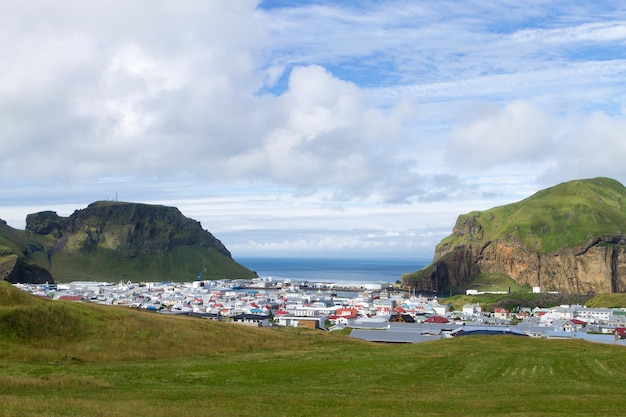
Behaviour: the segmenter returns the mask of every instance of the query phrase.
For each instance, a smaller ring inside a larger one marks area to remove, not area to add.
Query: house
[[[464,304],[462,308],[462,314],[467,317],[471,317],[480,314],[482,310],[479,304]]]
[[[529,318],[530,317],[530,313],[531,312],[522,310],[516,313],[515,314],[515,318],[519,319],[520,320],[525,320]]]
[[[586,308],[582,307],[575,310],[574,318],[580,319],[589,322],[594,322],[598,323],[603,322],[608,322],[613,313],[613,309],[605,308]]]
[[[389,315],[393,310],[396,306],[396,302],[393,300],[388,299],[386,300],[382,300],[378,299],[380,300],[375,300],[373,304],[376,310],[376,314],[379,315]]]
[[[566,320],[561,324],[555,327],[556,330],[560,330],[566,332],[573,332],[578,331],[582,328],[585,323],[579,320],[573,319],[569,319],[571,320]]]
[[[510,311],[508,309],[496,307],[494,310],[493,317],[497,319],[504,320],[509,320],[511,317]]]
[[[560,305],[562,306],[553,307],[549,309],[549,314],[552,319],[557,320],[567,320],[573,318],[575,318],[576,314],[576,308],[566,305]]]
[[[355,322],[358,316],[356,315],[332,315],[327,318],[328,320],[329,321],[335,325],[342,325],[345,327],[351,327]]]
[[[436,314],[441,316],[445,316],[449,314],[451,311],[451,305],[447,304],[440,304],[433,302],[434,303],[430,305],[430,307],[434,312]]]
[[[293,327],[303,327],[315,329],[324,328],[324,323],[327,316],[320,316],[316,317],[308,316],[281,315],[276,315],[275,318],[275,322],[278,326]]]
[[[397,314],[392,314],[389,319],[389,322],[402,323],[415,323],[415,320],[411,315],[407,314],[399,313],[395,313]]]
[[[360,311],[355,308],[339,308],[335,313],[336,316],[358,316]]]
[[[446,317],[440,316],[432,316],[425,320],[425,323],[433,323],[442,324],[449,323],[449,321]]]
[[[333,304],[321,302],[316,302],[311,304],[289,304],[285,307],[289,314],[296,316],[305,316],[312,317],[334,315],[339,308]]]
[[[246,325],[256,327],[269,327],[269,317],[266,315],[255,314],[251,314],[243,313],[245,314],[240,314],[232,316],[232,322]]]

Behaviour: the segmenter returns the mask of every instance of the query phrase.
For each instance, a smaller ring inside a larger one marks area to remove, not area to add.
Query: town
[[[455,310],[435,296],[412,295],[380,284],[358,284],[349,288],[330,283],[316,283],[285,280],[276,281],[270,277],[250,280],[201,280],[182,283],[133,282],[119,283],[83,281],[52,285],[13,284],[19,288],[34,295],[52,299],[94,303],[140,309],[162,314],[185,315],[251,326],[264,327],[276,326],[303,327],[328,331],[351,329],[350,337],[376,342],[397,343],[414,343],[475,334],[494,335],[500,334],[551,339],[581,339],[594,342],[626,345],[626,308],[589,308],[579,305],[564,305],[547,308],[520,308],[513,312],[503,308],[496,308],[492,311],[484,311],[479,304],[465,304],[460,312]]]

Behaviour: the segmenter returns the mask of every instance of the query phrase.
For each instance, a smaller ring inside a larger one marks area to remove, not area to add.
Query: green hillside
[[[12,282],[46,282],[54,278],[58,283],[79,280],[117,281],[121,280],[144,281],[187,281],[195,279],[203,268],[206,279],[236,278],[255,278],[255,273],[234,260],[225,246],[198,222],[182,215],[178,209],[164,206],[122,202],[100,201],[92,204],[64,218],[49,210],[28,215],[26,221],[26,230],[17,230],[0,223],[0,279],[8,279]]]
[[[566,182],[540,191],[530,197],[519,202],[479,212],[473,212],[460,216],[457,224],[477,223],[483,228],[483,240],[490,241],[503,238],[521,241],[528,247],[540,253],[549,253],[562,248],[571,248],[585,243],[594,237],[622,235],[626,232],[626,188],[620,183],[610,178],[596,178]],[[453,234],[440,242],[439,246],[444,245],[455,245],[470,237]]]
[[[101,362],[173,357],[182,355],[215,354],[254,347],[261,349],[277,349],[292,345],[297,346],[300,342],[286,334],[275,333],[271,335],[261,330],[200,319],[162,315],[128,308],[38,298],[21,291],[5,281],[0,281],[0,345],[4,360],[26,358],[37,361],[61,363],[68,361]]]
[[[32,416],[200,416],[361,416],[583,416],[619,416],[626,410],[624,347],[577,341],[542,340],[505,336],[471,336],[417,344],[374,344],[350,339],[344,335],[296,328],[256,328],[187,317],[173,317],[118,307],[35,299],[28,303],[3,303],[20,296],[6,283],[0,282],[0,413],[3,417]]]
[[[469,284],[467,288],[459,289],[461,288],[451,288],[454,290],[460,290],[471,289],[480,292],[500,292],[523,293],[531,292],[531,288],[527,286],[521,286],[508,276],[503,274],[493,273],[484,273],[475,277]]]
[[[250,278],[256,276],[251,271],[212,248],[206,248],[196,245],[182,247],[177,247],[158,255],[144,254],[139,254],[130,258],[114,250],[103,248],[95,248],[91,251],[82,253],[78,256],[74,253],[58,252],[50,264],[50,271],[58,282],[68,282],[76,280],[101,281],[163,281],[167,280],[178,282],[195,280],[202,269],[204,264],[204,279],[241,278]]]

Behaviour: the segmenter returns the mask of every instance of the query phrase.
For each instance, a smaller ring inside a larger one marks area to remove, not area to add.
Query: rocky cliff
[[[36,256],[43,252],[44,248],[40,243],[28,237],[23,231],[15,229],[7,225],[5,221],[0,220],[0,280],[6,280],[12,283],[34,283],[39,284],[50,283],[54,283],[52,276],[45,268],[40,267],[29,261],[29,258]]]
[[[198,222],[184,216],[174,207],[121,202],[101,201],[90,204],[86,209],[77,210],[68,217],[63,217],[52,211],[45,211],[28,215],[26,221],[26,230],[12,233],[28,243],[21,246],[27,249],[14,248],[7,250],[6,256],[13,254],[38,271],[47,270],[59,281],[86,280],[116,281],[120,280],[147,281],[187,281],[195,279],[202,268],[205,279],[235,278],[251,278],[257,274],[234,261],[227,248]],[[0,270],[0,279],[10,276]]]
[[[437,245],[432,263],[422,270],[403,276],[403,284],[422,291],[441,291],[450,288],[465,288],[480,274],[498,273],[507,275],[521,285],[541,287],[542,291],[556,291],[570,293],[601,293],[626,292],[626,211],[622,203],[626,198],[626,188],[616,181],[606,178],[597,178],[569,182],[541,191],[523,201],[481,212],[475,212],[459,216],[451,235]]]
[[[89,252],[100,248],[104,248],[117,251],[125,257],[132,258],[140,254],[158,255],[178,247],[196,245],[206,248],[210,248],[227,257],[232,256],[224,245],[196,221],[183,216],[177,208],[171,207],[132,203],[102,201],[90,204],[87,208],[76,211],[67,218],[58,216],[55,212],[47,211],[28,215],[26,219],[26,230],[39,237],[43,237],[54,244],[48,249],[52,256],[58,251],[71,252]]]
[[[44,284],[47,283],[52,284],[55,282],[51,274],[45,269],[28,262],[25,258],[16,254],[12,254],[0,260],[0,276],[2,279],[14,284],[19,283]]]

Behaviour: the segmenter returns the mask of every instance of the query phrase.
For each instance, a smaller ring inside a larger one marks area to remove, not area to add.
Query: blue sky
[[[450,233],[459,214],[518,201],[545,187],[573,179],[607,176],[626,183],[626,8],[618,2],[576,1],[319,1],[110,1],[106,2],[6,0],[0,3],[0,53],[4,57],[0,78],[0,217],[16,228],[23,228],[26,214],[49,209],[66,216],[96,200],[109,199],[176,206],[222,240],[235,256],[364,256],[431,258],[437,242]]]

